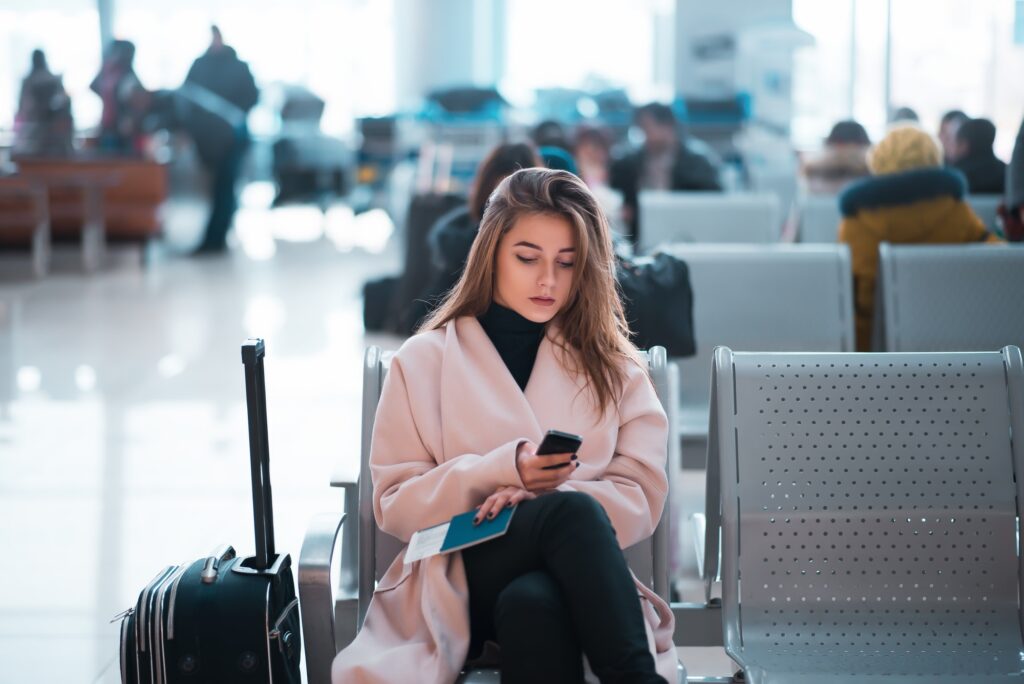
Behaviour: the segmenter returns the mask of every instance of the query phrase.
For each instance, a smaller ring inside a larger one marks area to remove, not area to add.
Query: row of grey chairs
[[[719,348],[714,354],[708,463],[704,582],[722,584],[721,610],[710,604],[703,612],[718,613],[726,651],[753,684],[846,684],[854,682],[1020,682],[1024,676],[1020,595],[1024,597],[1024,569],[1017,530],[1024,490],[1020,474],[1024,462],[1024,365],[1019,348],[1010,346],[1000,352],[848,353],[748,353]],[[388,357],[371,347],[364,368],[364,439],[359,476],[334,483],[346,488],[345,515],[319,518],[309,530],[298,562],[308,682],[327,683],[334,653],[352,641],[363,619],[375,583],[401,546],[376,528],[372,515],[367,443]],[[665,541],[673,521],[666,515],[651,540],[626,551],[633,570],[665,596]],[[675,396],[674,377],[661,347],[650,351],[651,372],[661,399]],[[498,682],[498,671],[465,672],[461,682]],[[701,621],[699,612],[674,604],[678,621]],[[334,551],[343,522],[340,578],[335,585]]]
[[[839,227],[842,217],[839,207],[838,197],[831,195],[806,195],[796,202],[799,218],[798,241],[805,243],[833,243],[837,241]],[[989,231],[997,230],[997,209],[1003,199],[1001,195],[971,195],[965,199]]]
[[[710,192],[643,191],[638,198],[641,231],[638,252],[646,253],[664,244],[687,243],[777,243],[781,237],[781,223],[788,206],[781,203],[778,193],[760,192],[716,193]],[[799,216],[798,240],[804,243],[835,243],[838,238],[838,229],[842,219],[837,195],[805,195],[794,202]],[[965,199],[989,230],[997,230],[997,209],[1002,200],[1001,195],[972,195]]]
[[[695,357],[679,360],[682,390],[679,428],[685,438],[706,435],[710,391],[708,367],[714,347],[723,346],[745,351],[850,351],[854,349],[852,281],[848,248],[844,245],[717,245],[685,244],[665,247],[665,251],[687,261],[694,297],[693,319],[697,347]],[[875,351],[946,351],[1000,348],[1008,344],[1024,345],[1024,249],[1014,246],[976,245],[881,245],[876,302]]]
[[[792,336],[779,342],[782,350],[799,345],[823,330],[841,343],[839,351],[852,349],[852,321],[847,317],[830,318],[837,311],[850,311],[848,256],[843,246],[806,247],[776,246],[770,249],[735,246],[687,246],[679,248],[690,265],[696,296],[695,316],[699,340],[703,330],[733,323],[737,335],[766,330],[782,331]],[[318,519],[310,529],[300,560],[300,585],[310,681],[328,681],[330,662],[337,648],[350,642],[364,615],[375,582],[401,547],[397,541],[378,533],[373,523],[369,478],[358,476],[367,471],[369,437],[379,389],[387,370],[387,357],[371,349],[364,372],[364,436],[361,471],[336,476],[334,484],[345,489],[346,518],[339,583],[331,582],[332,559],[340,522],[336,516]],[[727,554],[719,561],[718,537],[723,528],[714,513],[723,501],[719,445],[714,438],[710,444],[706,487],[707,505],[701,533],[702,576],[709,590],[721,567],[728,567]],[[653,540],[646,546],[630,550],[631,568],[660,594],[668,597],[667,552],[671,526],[684,522],[666,514]],[[721,643],[712,633],[723,633],[723,613],[714,602],[672,605],[677,617],[677,645]],[[674,364],[664,363],[663,351],[651,350],[652,373],[673,427],[687,424],[677,419],[677,403],[666,398],[678,396],[679,377],[673,374]],[[1012,285],[1012,276],[1024,272],[1012,259],[1023,253],[982,246],[974,251],[981,254],[996,250],[1010,258],[1004,293],[1010,295],[1023,289]],[[955,283],[974,282],[974,277],[944,263],[938,270]],[[728,643],[730,613],[725,611],[725,636],[730,655],[740,664],[755,662]],[[771,320],[777,308],[764,301],[764,296],[773,297],[794,317]],[[695,379],[709,375],[699,360],[682,362]],[[670,435],[670,463],[678,464],[679,432]],[[705,408],[705,430],[710,422],[712,435],[721,434],[721,416],[713,413],[709,422]],[[467,682],[494,681],[495,673],[467,673]],[[897,274],[918,284],[923,276],[915,271],[909,277],[897,266]],[[821,262],[813,273],[805,269],[804,259]],[[723,605],[731,605],[728,586],[722,585]],[[767,271],[756,254],[771,254]],[[893,248],[892,253],[914,252],[920,248]],[[702,312],[701,299],[716,303]],[[669,467],[670,488],[677,469]],[[752,665],[747,674],[756,677],[757,665]],[[715,322],[722,310],[733,313]],[[1000,272],[981,264],[980,271]],[[897,264],[886,251],[883,260]],[[707,359],[712,350],[697,350]],[[713,397],[709,402],[713,412],[717,402]],[[746,288],[735,284],[747,278]],[[817,286],[807,287],[808,276]],[[809,302],[817,296],[819,308]],[[887,283],[884,267],[880,279]]]

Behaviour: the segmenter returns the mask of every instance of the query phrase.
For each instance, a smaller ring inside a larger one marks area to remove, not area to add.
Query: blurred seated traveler
[[[1024,120],[1022,122],[1017,135],[1010,162],[1007,167],[1006,182],[1005,203],[1001,210],[1005,234],[1009,241],[1017,242],[1024,241]]]
[[[412,304],[403,327],[407,330],[415,330],[443,297],[459,280],[474,240],[489,197],[501,181],[519,169],[544,166],[543,162],[534,147],[528,143],[500,144],[484,160],[477,169],[467,204],[450,211],[439,219],[430,230],[427,239],[434,274],[429,289]]]
[[[1006,164],[996,157],[993,148],[996,132],[994,124],[988,119],[979,118],[966,121],[958,128],[955,139],[953,166],[964,174],[967,181],[969,194],[1001,194],[1005,191],[1006,171]]]
[[[558,121],[551,119],[547,119],[537,124],[531,132],[530,137],[533,143],[537,148],[548,147],[555,147],[567,151],[571,150],[569,139],[564,126]]]
[[[32,52],[30,72],[22,81],[17,112],[15,116],[14,127],[13,154],[21,156],[68,156],[74,151],[72,141],[74,130],[70,99],[63,85],[61,77],[54,74],[49,69],[45,55],[42,50],[37,49]]]
[[[878,247],[881,242],[900,244],[920,244],[1000,242],[998,237],[988,232],[981,220],[964,201],[967,189],[962,174],[942,167],[941,148],[931,136],[915,125],[894,128],[871,152],[868,162],[873,176],[856,182],[847,188],[840,197],[840,207],[843,217],[839,232],[839,241],[849,245],[854,279],[857,351],[870,351],[874,305],[875,283],[878,266]]]
[[[564,128],[559,122],[552,120],[545,120],[538,124],[531,133],[531,138],[542,160],[545,167],[556,170],[564,170],[577,175],[577,167],[572,155],[569,140]]]
[[[609,180],[610,150],[611,146],[609,137],[602,129],[590,126],[580,127],[576,134],[573,149],[573,154],[579,171],[578,175],[592,189],[608,185]]]
[[[909,124],[916,124],[920,122],[919,116],[915,110],[909,107],[902,106],[893,110],[889,121],[890,125]]]
[[[463,668],[500,665],[502,684],[583,684],[584,655],[595,678],[605,683],[664,684],[677,676],[673,615],[667,603],[632,576],[622,550],[651,536],[663,512],[668,488],[666,469],[668,422],[637,348],[631,342],[616,289],[611,236],[607,220],[592,194],[578,177],[563,171],[523,168],[502,181],[491,195],[461,279],[419,331],[395,353],[381,393],[370,448],[374,519],[382,531],[407,543],[415,532],[472,510],[475,525],[514,506],[505,534],[459,551],[406,562],[402,551],[378,583],[357,636],[332,662],[333,683],[455,682]],[[543,437],[551,429],[574,430],[583,440],[576,453],[536,454]]]
[[[938,135],[942,148],[944,161],[944,165],[949,166],[953,164],[955,154],[956,134],[962,124],[970,119],[962,110],[952,110],[945,113],[941,118]]]
[[[812,194],[835,194],[852,181],[871,174],[866,161],[871,142],[865,128],[855,120],[836,122],[825,141],[821,153],[806,160],[802,169],[807,191]]]
[[[633,242],[638,238],[638,194],[640,190],[705,191],[722,191],[718,170],[709,159],[689,148],[680,133],[677,121],[670,107],[660,103],[650,103],[637,109],[634,115],[635,124],[643,131],[644,141],[642,147],[625,155],[613,163],[610,175],[610,186],[623,194],[623,220],[630,228]]]
[[[150,94],[142,85],[133,68],[135,45],[128,40],[114,40],[105,53],[99,74],[93,80],[90,87],[102,99],[102,110],[98,143],[100,151],[117,155],[130,155],[142,152],[141,122],[149,103]]]

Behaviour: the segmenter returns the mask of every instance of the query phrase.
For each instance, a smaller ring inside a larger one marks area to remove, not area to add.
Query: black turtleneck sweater
[[[544,335],[545,325],[528,320],[514,311],[493,302],[490,307],[478,320],[521,390],[524,390],[531,374],[539,347]]]

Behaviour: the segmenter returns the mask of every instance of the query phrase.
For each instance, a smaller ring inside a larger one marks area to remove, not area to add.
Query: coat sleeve
[[[599,478],[592,480],[572,480],[560,486],[559,490],[583,492],[592,495],[603,507],[611,520],[621,547],[626,548],[652,535],[660,520],[668,490],[666,467],[668,440],[668,423],[666,415],[646,374],[638,371],[630,378],[619,406],[619,426],[615,449],[611,462]]]
[[[422,439],[416,416],[426,416],[427,411],[415,411],[405,371],[399,359],[395,358],[385,381],[377,411],[371,444],[370,467],[373,484],[373,502],[376,521],[381,530],[407,543],[414,531],[444,522],[479,505],[500,486],[523,486],[516,465],[516,450],[521,440],[512,440],[484,454],[463,454],[439,464]]]

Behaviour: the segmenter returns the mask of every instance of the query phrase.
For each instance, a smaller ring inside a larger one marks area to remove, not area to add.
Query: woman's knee
[[[591,495],[580,492],[567,492],[559,491],[545,496],[552,497],[552,506],[558,510],[560,514],[566,516],[576,523],[594,525],[611,525],[610,520],[602,505]]]
[[[521,576],[507,585],[497,598],[495,609],[495,619],[499,622],[520,617],[530,622],[539,615],[563,615],[566,609],[560,588],[550,575],[543,571],[535,571]]]

